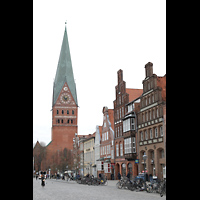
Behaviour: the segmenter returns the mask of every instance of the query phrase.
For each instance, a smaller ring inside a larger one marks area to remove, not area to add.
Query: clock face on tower
[[[60,101],[64,104],[66,104],[70,102],[71,100],[71,98],[69,94],[67,93],[63,93],[60,97]]]

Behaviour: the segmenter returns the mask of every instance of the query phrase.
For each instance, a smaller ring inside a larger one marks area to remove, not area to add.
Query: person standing
[[[118,180],[122,179],[121,178],[121,175],[119,171],[118,173]]]

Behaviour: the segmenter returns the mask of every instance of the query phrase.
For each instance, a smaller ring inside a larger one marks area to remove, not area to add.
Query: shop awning
[[[112,161],[110,159],[106,159],[105,162],[108,163]]]
[[[103,161],[104,159],[104,157],[100,158],[95,161]]]

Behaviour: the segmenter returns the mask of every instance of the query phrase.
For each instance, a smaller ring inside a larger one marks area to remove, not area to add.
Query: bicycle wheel
[[[122,188],[122,185],[119,181],[116,185],[117,188],[120,189]]]

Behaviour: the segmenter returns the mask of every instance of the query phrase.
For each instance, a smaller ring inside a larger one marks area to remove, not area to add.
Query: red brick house
[[[140,97],[144,90],[140,89],[132,89],[126,88],[126,83],[123,79],[123,72],[121,69],[117,72],[118,76],[118,83],[115,87],[115,90],[116,98],[113,102],[114,106],[114,129],[115,135],[114,139],[115,149],[115,179],[117,179],[117,175],[119,171],[121,175],[126,175],[128,172],[128,168],[130,161],[125,157],[124,150],[124,144],[123,123],[123,119],[125,115],[125,106],[130,102]],[[132,174],[134,175],[138,172],[132,166]]]

